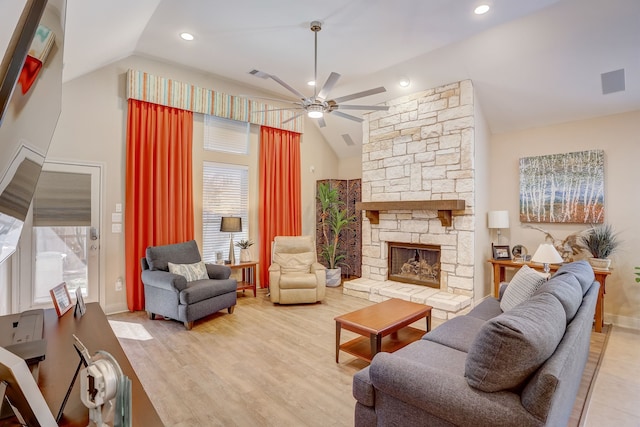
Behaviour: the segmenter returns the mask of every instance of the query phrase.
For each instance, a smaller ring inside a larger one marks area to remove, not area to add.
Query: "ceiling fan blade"
[[[333,72],[332,72],[325,83],[320,91],[317,96],[317,98],[324,100],[326,99],[338,80],[341,76],[340,74]]]
[[[319,125],[320,128],[326,127],[326,123],[323,117],[321,117],[317,119],[317,121]]]
[[[290,107],[286,108],[268,109],[261,110],[257,110],[251,112],[253,113],[269,112],[280,111],[286,111],[299,110],[304,109],[301,107]]]
[[[376,94],[384,92],[387,90],[383,87],[379,87],[372,89],[368,90],[341,97],[335,98],[334,101],[339,104],[339,103],[351,100]]]
[[[342,137],[346,144],[346,145],[351,146],[355,145],[355,143],[352,138],[349,134],[342,134]]]
[[[332,111],[331,114],[347,119],[358,122],[362,123],[364,121],[362,118],[356,117],[352,115],[346,114],[339,111]]]
[[[369,110],[384,111],[388,111],[390,107],[388,106],[384,106],[364,105],[341,105],[334,107],[343,110]]]
[[[282,124],[287,123],[296,119],[301,116],[305,114],[306,113],[302,112],[295,115],[288,119],[281,122]]]
[[[300,105],[300,101],[295,101],[283,99],[266,97],[249,95],[240,94],[239,97],[241,97],[253,100],[265,100],[278,102],[285,103]]]
[[[272,75],[268,76],[277,82],[295,95],[302,100],[306,99],[306,97],[298,91],[274,75]]]

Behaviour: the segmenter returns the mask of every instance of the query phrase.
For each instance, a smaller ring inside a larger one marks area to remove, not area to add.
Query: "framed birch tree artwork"
[[[527,223],[575,223],[596,224],[604,222],[604,150],[590,150],[578,152],[521,158],[519,162],[520,182],[520,221]]]

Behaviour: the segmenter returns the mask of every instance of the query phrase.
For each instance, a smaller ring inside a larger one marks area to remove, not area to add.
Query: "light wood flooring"
[[[191,331],[186,331],[182,323],[169,320],[149,320],[144,312],[124,313],[109,316],[110,320],[121,321],[132,327],[144,328],[150,335],[147,340],[120,338],[121,344],[165,426],[352,426],[355,402],[351,391],[353,374],[369,364],[343,352],[340,353],[340,364],[335,364],[335,326],[334,317],[373,304],[366,300],[344,295],[340,288],[327,288],[327,296],[323,303],[285,306],[270,303],[265,290],[259,290],[255,299],[250,291],[239,295],[235,312],[230,315],[225,310],[196,322]],[[579,425],[583,399],[577,401],[570,425]],[[586,395],[591,377],[586,374],[580,391]],[[342,330],[342,343],[356,336],[352,332]],[[591,376],[600,353],[590,356]],[[424,330],[426,323],[422,320],[411,325]],[[600,349],[605,339],[596,336]],[[442,322],[433,318],[432,328]],[[592,339],[592,350],[599,348]]]

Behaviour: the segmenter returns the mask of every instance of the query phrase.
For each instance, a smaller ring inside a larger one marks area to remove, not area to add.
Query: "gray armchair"
[[[193,278],[189,275],[175,274],[169,272],[169,263],[175,264],[179,266],[201,263],[201,257],[195,239],[188,242],[147,248],[145,257],[141,259],[142,271],[141,278],[144,286],[145,298],[145,309],[150,319],[154,319],[156,314],[183,322],[187,330],[192,329],[194,321],[223,309],[227,307],[229,314],[233,313],[237,298],[237,280],[230,277],[231,269],[227,266],[211,264],[205,264],[207,278]],[[188,282],[186,276],[193,280]]]

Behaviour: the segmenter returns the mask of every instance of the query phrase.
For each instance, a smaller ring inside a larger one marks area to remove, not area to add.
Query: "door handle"
[[[98,232],[96,227],[91,227],[90,230],[90,239],[93,240],[97,240],[99,236],[98,237]]]

